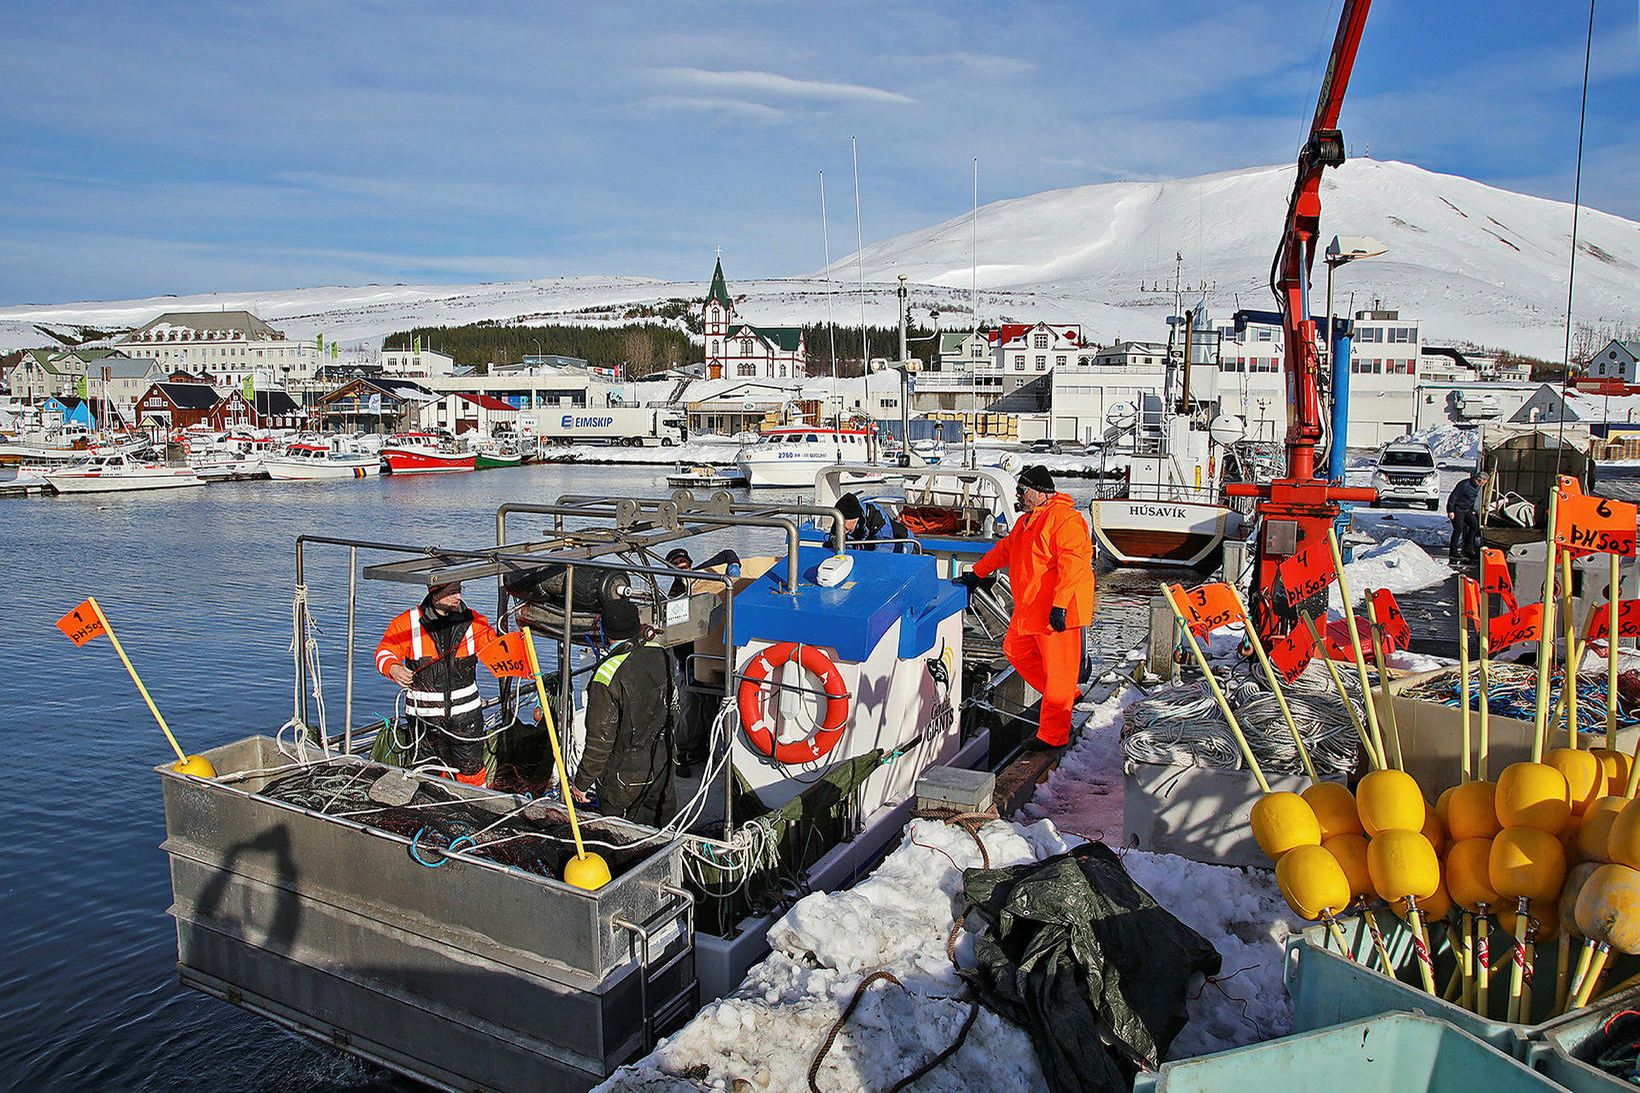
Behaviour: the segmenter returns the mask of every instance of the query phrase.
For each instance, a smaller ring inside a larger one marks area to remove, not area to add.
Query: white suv
[[[1421,504],[1431,510],[1438,508],[1440,496],[1440,481],[1431,449],[1423,443],[1412,441],[1396,441],[1384,446],[1379,453],[1370,484],[1378,491],[1380,505],[1400,504],[1415,505]]]

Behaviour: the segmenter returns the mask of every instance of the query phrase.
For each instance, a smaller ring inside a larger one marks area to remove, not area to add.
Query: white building
[[[1640,385],[1640,340],[1622,341],[1614,339],[1603,349],[1590,358],[1585,368],[1585,378],[1603,383],[1614,383],[1629,387]]]
[[[703,334],[705,345],[705,376],[712,379],[763,378],[801,378],[807,376],[807,350],[805,333],[801,327],[757,327],[735,317],[733,300],[728,293],[719,257],[708,294],[703,306]]]
[[[248,376],[258,388],[285,387],[308,384],[322,362],[323,347],[320,341],[292,340],[248,311],[167,312],[118,339],[117,346],[132,357],[150,357],[159,361],[167,370],[183,369],[207,376],[218,389],[240,388]]]
[[[378,360],[382,375],[409,378],[442,377],[452,376],[454,369],[453,357],[421,347],[410,349],[381,349]]]

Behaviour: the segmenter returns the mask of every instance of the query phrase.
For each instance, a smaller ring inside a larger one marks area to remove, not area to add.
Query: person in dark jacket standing
[[[905,527],[894,520],[875,502],[862,500],[856,493],[851,492],[840,496],[836,506],[844,518],[845,537],[849,545],[855,549],[874,550],[881,548],[894,552],[902,552],[910,550],[909,533]]]
[[[431,586],[424,601],[391,620],[376,651],[377,670],[405,689],[405,715],[416,731],[417,748],[410,761],[420,763],[433,759],[453,771],[462,783],[483,786],[486,780],[482,699],[476,682],[477,654],[497,638],[488,620],[463,602],[460,582]]]
[[[692,777],[695,766],[709,763],[710,727],[722,704],[722,694],[708,694],[697,674],[700,666],[692,661],[696,644],[689,642],[673,647],[672,652],[676,670],[679,710],[674,732],[674,772],[679,779]],[[697,567],[687,549],[677,546],[666,555],[667,565],[685,572],[700,570],[726,573],[729,577],[738,577],[740,570],[740,558],[733,549],[726,548],[709,557]],[[674,599],[703,591],[723,594],[724,585],[711,580],[693,581],[681,575],[673,579],[668,596]]]
[[[588,683],[586,709],[586,744],[571,787],[578,800],[588,800],[595,788],[602,814],[660,827],[677,813],[671,766],[676,691],[670,654],[645,634],[636,607],[628,601],[618,600],[605,605],[602,616],[605,637],[614,643]]]
[[[1450,494],[1445,509],[1452,526],[1449,544],[1449,561],[1454,565],[1478,559],[1480,526],[1479,522],[1481,498],[1485,480],[1483,472],[1477,467],[1465,478],[1459,481]]]

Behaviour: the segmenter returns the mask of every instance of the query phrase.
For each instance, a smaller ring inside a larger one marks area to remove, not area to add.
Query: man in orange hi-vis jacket
[[[1091,622],[1094,604],[1091,532],[1067,494],[1058,493],[1045,466],[1026,466],[1017,479],[1017,496],[1023,514],[1006,536],[958,580],[971,590],[994,581],[993,572],[1007,568],[1015,605],[1002,650],[1023,679],[1043,696],[1037,735],[1025,747],[1041,751],[1068,745],[1083,650],[1083,628]]]
[[[497,639],[489,620],[463,603],[459,582],[430,587],[425,600],[391,620],[375,654],[377,670],[405,689],[405,714],[418,744],[410,760],[418,764],[432,759],[451,769],[460,782],[481,786],[486,783],[482,699],[475,679],[480,652]]]

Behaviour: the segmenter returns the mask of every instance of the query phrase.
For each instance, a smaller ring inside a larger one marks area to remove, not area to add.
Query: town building
[[[438,399],[420,404],[415,411],[417,427],[428,429],[442,428],[458,435],[474,430],[481,435],[491,435],[497,432],[516,432],[519,409],[511,403],[490,395],[465,392],[451,392]]]
[[[1640,391],[1640,340],[1613,340],[1602,349],[1589,358],[1577,383],[1579,390],[1618,394]]]
[[[52,396],[87,397],[86,382],[89,368],[96,362],[110,358],[122,358],[126,354],[108,349],[35,349],[24,351],[20,358],[8,371],[4,379],[14,400],[36,405]]]
[[[379,374],[386,376],[420,378],[440,376],[451,376],[455,370],[453,357],[424,347],[416,346],[410,349],[383,349],[379,355]]]
[[[136,421],[135,405],[151,385],[167,379],[167,370],[153,358],[130,358],[110,354],[89,365],[86,387],[91,395],[103,399],[126,421]]]
[[[310,411],[314,427],[326,431],[392,432],[415,423],[417,409],[427,403],[437,401],[441,397],[412,380],[382,377],[359,377],[319,396]]]
[[[705,375],[711,379],[750,378],[804,378],[808,373],[808,352],[805,333],[801,327],[760,327],[745,322],[735,315],[734,302],[728,293],[720,259],[716,264],[708,295],[703,304],[702,319],[705,348]]]
[[[325,357],[322,340],[307,341],[291,339],[247,310],[213,312],[166,312],[118,339],[116,346],[129,355],[153,357],[169,368],[183,368],[208,376],[213,384],[224,389],[241,387],[248,377],[256,388],[280,387],[287,390],[310,383]]]
[[[162,381],[152,384],[136,403],[136,425],[157,435],[167,434],[207,422],[210,414],[221,398],[212,386],[203,383]]]

